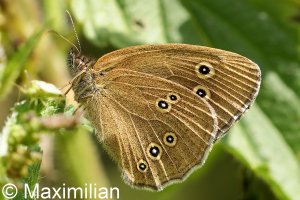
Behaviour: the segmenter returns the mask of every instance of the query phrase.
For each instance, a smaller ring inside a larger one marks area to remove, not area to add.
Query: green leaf
[[[36,46],[41,37],[44,32],[44,30],[40,30],[35,34],[28,39],[25,43],[21,45],[17,52],[16,52],[8,58],[8,61],[6,66],[0,72],[0,99],[4,97],[8,93],[9,93],[12,88],[14,83],[24,69],[24,66],[27,60],[32,52]]]
[[[144,0],[136,1],[132,0],[116,1],[101,1],[93,0],[85,1],[73,0],[71,5],[74,12],[73,13],[78,21],[83,24],[83,30],[85,34],[95,45],[104,46],[108,45],[110,43],[117,47],[123,47],[136,44],[155,43],[177,42],[183,40],[183,36],[179,31],[189,17],[187,12],[182,7],[178,1],[168,0]],[[184,31],[188,33],[189,29]]]
[[[239,126],[234,127],[227,139],[228,143],[235,149],[234,152],[240,154],[252,170],[260,177],[266,181],[277,195],[283,199],[296,199],[300,198],[299,187],[300,189],[300,165],[295,155],[289,145],[285,141],[282,135],[265,114],[257,107],[253,106],[251,110]]]

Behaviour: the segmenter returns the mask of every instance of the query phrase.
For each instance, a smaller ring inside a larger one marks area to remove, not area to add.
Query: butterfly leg
[[[85,106],[83,110],[83,111],[86,110],[87,106],[91,104],[90,103],[94,100],[95,94],[89,94],[87,95],[79,98],[83,101],[86,101],[84,100],[89,98],[89,100],[88,100],[84,103],[80,103],[80,105],[76,108],[75,113],[83,106]]]

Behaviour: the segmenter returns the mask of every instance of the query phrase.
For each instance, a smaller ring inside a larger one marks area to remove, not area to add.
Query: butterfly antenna
[[[68,15],[70,20],[73,27],[73,28],[78,45],[79,49],[78,51],[78,48],[76,48],[79,54],[80,52],[81,54],[81,47],[77,32],[75,26],[73,19],[69,11],[67,9],[66,12]]]
[[[70,44],[80,53],[81,52],[80,49],[81,48],[79,48],[73,43],[64,36],[60,34],[54,30],[48,30],[49,33],[53,33],[57,35]]]

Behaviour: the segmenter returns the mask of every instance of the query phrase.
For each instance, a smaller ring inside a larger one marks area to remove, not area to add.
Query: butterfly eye
[[[201,78],[205,78],[203,79],[210,77],[214,75],[215,73],[214,69],[212,65],[206,62],[201,62],[195,66],[195,70],[198,77]]]
[[[154,143],[150,143],[150,144],[147,149],[148,156],[152,159],[155,160],[159,160],[161,156],[162,152],[162,150],[160,146]]]
[[[146,161],[142,160],[141,160],[137,163],[137,167],[139,171],[143,173],[147,171],[148,167],[148,165]]]
[[[177,137],[174,133],[170,132],[169,132],[165,134],[163,140],[166,145],[172,147],[176,145],[177,141]]]
[[[180,96],[178,94],[174,93],[169,93],[167,96],[167,100],[171,103],[176,103],[180,100]]]
[[[156,106],[158,110],[164,113],[169,112],[171,109],[171,104],[166,100],[162,99],[158,99],[156,102]]]
[[[210,92],[206,87],[198,85],[199,86],[196,86],[193,90],[197,95],[203,98],[210,98],[211,95]]]

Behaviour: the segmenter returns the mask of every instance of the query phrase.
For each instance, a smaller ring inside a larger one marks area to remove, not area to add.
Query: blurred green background
[[[262,73],[262,87],[255,104],[228,134],[216,144],[205,165],[196,171],[184,182],[170,186],[161,192],[153,192],[133,189],[122,181],[120,172],[97,141],[92,132],[85,128],[76,128],[77,131],[42,134],[39,143],[43,152],[42,161],[38,182],[44,186],[60,186],[64,183],[73,186],[82,186],[86,183],[95,183],[100,187],[120,187],[120,199],[129,200],[141,199],[145,200],[152,199],[164,200],[195,199],[213,200],[220,199],[291,199],[300,200],[300,70],[299,47],[300,2],[296,0],[120,0],[0,0],[0,120],[0,127],[4,127],[6,119],[10,114],[10,108],[23,97],[15,83],[22,86],[34,79],[46,81],[61,87],[70,80],[66,66],[67,53],[71,45],[60,37],[47,31],[53,29],[77,45],[73,29],[65,10],[69,10],[73,18],[84,54],[88,55],[96,59],[105,53],[124,47],[139,44],[168,43],[173,42],[202,45],[232,51],[248,57],[260,66]],[[5,175],[5,162],[1,162],[0,167],[0,187],[11,180]],[[67,96],[67,102],[72,104],[72,96]],[[5,198],[0,195],[0,200]]]

